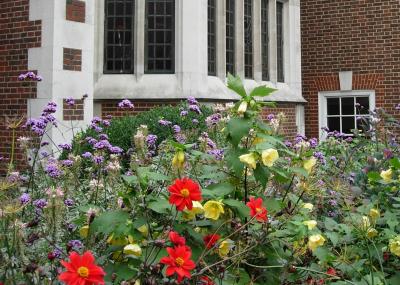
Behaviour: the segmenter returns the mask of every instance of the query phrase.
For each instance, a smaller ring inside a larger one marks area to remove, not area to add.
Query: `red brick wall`
[[[27,115],[27,99],[36,97],[36,82],[32,82],[26,81],[22,82],[17,80],[18,74],[27,72],[28,64],[28,48],[41,47],[41,21],[29,21],[29,0],[1,0],[0,3],[0,141],[0,155],[9,160],[11,141],[11,132],[7,127],[7,118],[17,119]],[[24,159],[23,154],[17,148],[17,158]],[[23,136],[23,132],[20,127],[17,132],[17,136]],[[5,165],[0,163],[0,169]]]
[[[302,0],[301,5],[302,64],[303,96],[308,102],[305,109],[306,135],[311,136],[318,136],[318,91],[332,91],[340,89],[339,84],[338,71],[353,71],[353,90],[375,89],[376,93],[376,106],[382,108],[400,118],[400,112],[395,110],[395,104],[400,103],[400,2],[396,0],[377,1],[361,0],[356,1],[340,0],[331,1],[321,0]]]
[[[72,21],[80,22],[84,23],[85,21],[85,3],[84,1],[76,0],[67,0],[66,5],[66,19]]]
[[[63,48],[63,69],[66,70],[77,71],[81,71],[82,65],[82,50],[78,49],[67,48]]]
[[[63,120],[67,121],[74,120],[72,121],[80,120],[84,120],[84,100],[82,99],[77,99],[73,100],[75,101],[73,105],[69,105],[65,99],[63,101]]]
[[[179,101],[174,100],[164,101],[131,101],[135,107],[133,110],[121,110],[118,106],[119,100],[104,100],[102,101],[97,101],[101,103],[101,113],[102,119],[110,115],[113,117],[120,117],[128,115],[134,115],[139,113],[145,111],[152,109],[152,108],[164,105],[176,105]],[[286,103],[282,104],[278,104],[276,108],[264,108],[262,115],[265,120],[268,114],[272,114],[276,115],[281,112],[285,113],[286,119],[281,128],[281,133],[286,135],[289,138],[294,138],[297,133],[295,104],[291,103]]]

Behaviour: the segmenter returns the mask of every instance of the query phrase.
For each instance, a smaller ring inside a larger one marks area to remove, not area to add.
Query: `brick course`
[[[82,50],[78,49],[67,48],[63,48],[63,69],[66,70],[77,71],[81,71],[82,65]]]
[[[16,120],[27,115],[27,100],[31,98],[36,98],[37,91],[36,89],[37,83],[32,81],[18,81],[17,76],[28,71],[28,48],[41,47],[41,20],[29,21],[29,0],[2,0],[0,3],[0,141],[0,156],[2,156],[7,160],[9,157],[11,146],[11,131],[7,127],[7,120],[11,119]],[[17,161],[23,161],[25,158],[21,150],[17,145],[16,154]],[[26,135],[20,127],[16,134],[17,137]],[[0,164],[0,170],[4,168],[4,164]]]
[[[66,19],[70,21],[80,22],[84,23],[85,21],[85,9],[86,11],[85,3],[84,1],[76,0],[67,0],[66,3]]]
[[[63,120],[68,121],[75,121],[84,120],[84,100],[82,99],[74,99],[75,103],[74,105],[68,105],[65,99],[63,101]]]
[[[353,90],[375,90],[376,96],[376,106],[384,109],[400,119],[400,112],[395,109],[395,104],[400,103],[400,4],[398,0],[375,1],[361,0],[357,1],[339,0],[334,1],[318,0],[303,0],[301,4],[302,65],[303,95],[308,102],[305,109],[306,135],[311,136],[318,136],[318,91],[335,91],[340,89],[339,83],[338,72],[343,71],[353,71]]]

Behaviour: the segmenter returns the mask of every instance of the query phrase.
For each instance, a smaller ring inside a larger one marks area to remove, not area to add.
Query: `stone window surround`
[[[176,24],[175,36],[176,40],[175,54],[176,62],[175,74],[144,74],[144,44],[145,0],[135,0],[135,29],[134,34],[135,42],[134,74],[111,75],[103,74],[104,34],[104,0],[97,0],[95,11],[95,28],[96,32],[95,53],[95,99],[118,98],[134,98],[138,99],[165,98],[184,98],[188,96],[183,85],[188,84],[184,82],[185,72],[180,69],[182,64],[180,59],[182,40],[182,0],[176,0],[175,10]],[[292,96],[292,92],[287,92],[286,96],[277,96],[285,101],[292,102],[305,102],[301,95],[301,70],[300,51],[292,52],[296,49],[300,50],[298,40],[298,47],[290,44],[292,36],[299,37],[300,30],[296,23],[288,17],[296,12],[291,7],[299,8],[299,0],[269,0],[269,63],[270,81],[262,81],[261,46],[261,0],[253,0],[254,11],[253,22],[253,45],[254,78],[245,80],[246,87],[263,84],[280,89],[295,89],[296,96]],[[217,76],[207,76],[207,56],[204,65],[204,73],[206,77],[201,83],[208,82],[206,87],[200,94],[189,92],[192,96],[217,99],[237,99],[237,97],[229,91],[224,90],[226,80],[225,51],[225,0],[217,0]],[[284,14],[285,28],[284,33],[285,43],[290,43],[284,46],[285,83],[277,83],[276,36],[276,1],[284,2]],[[243,11],[242,7],[244,0],[236,0],[235,26],[236,30],[235,45],[235,67],[238,75],[244,78]],[[158,87],[149,94],[140,93],[152,82],[159,82]],[[196,0],[204,2],[204,10],[207,11],[207,0]],[[207,39],[207,26],[205,21],[205,34],[203,38]],[[293,43],[297,45],[297,39],[293,39]],[[295,66],[295,70],[289,68]]]
[[[323,131],[322,128],[327,127],[327,98],[332,97],[356,97],[363,96],[369,98],[369,107],[371,111],[375,109],[375,90],[346,90],[344,91],[328,91],[318,92],[318,97],[319,125],[319,129],[320,139],[322,140],[326,139],[326,132]]]

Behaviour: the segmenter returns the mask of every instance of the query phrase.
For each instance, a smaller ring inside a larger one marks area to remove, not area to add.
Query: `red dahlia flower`
[[[185,238],[179,235],[180,234],[174,231],[170,231],[169,234],[169,238],[172,243],[176,246],[182,246],[186,244],[186,242]]]
[[[220,238],[221,237],[217,234],[210,234],[203,237],[203,240],[205,244],[207,249],[211,249],[216,243]]]
[[[169,190],[170,194],[169,203],[171,204],[175,204],[178,211],[182,211],[186,208],[190,210],[192,209],[193,205],[192,201],[201,201],[202,199],[200,188],[198,184],[192,180],[188,178],[184,178],[182,179],[176,179],[173,185],[169,186],[168,190]]]
[[[166,276],[170,276],[176,273],[178,277],[177,280],[179,284],[185,277],[190,278],[191,276],[190,271],[196,267],[195,263],[190,259],[192,253],[190,249],[186,246],[178,246],[174,248],[167,247],[167,251],[170,256],[161,258],[160,263],[167,265],[166,272]]]
[[[267,215],[268,212],[267,211],[265,207],[263,207],[263,200],[260,198],[258,198],[250,197],[250,201],[246,204],[250,209],[250,216],[252,217],[256,217],[257,221],[264,222],[268,220]]]
[[[65,267],[67,271],[60,274],[58,279],[68,285],[96,285],[105,284],[104,279],[105,273],[102,268],[98,266],[94,263],[95,259],[90,251],[86,251],[82,256],[75,252],[71,252],[69,256],[70,262],[62,261],[61,260],[61,264]]]

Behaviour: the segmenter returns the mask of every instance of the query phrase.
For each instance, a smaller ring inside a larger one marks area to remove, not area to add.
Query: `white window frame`
[[[327,127],[327,117],[328,119],[327,110],[327,98],[336,97],[343,97],[341,98],[350,97],[369,97],[369,105],[371,111],[375,109],[375,90],[350,90],[348,91],[326,91],[318,93],[318,100],[319,122],[319,129],[320,139],[322,140],[326,138],[326,132],[323,131],[322,128]],[[357,117],[357,114],[353,115]],[[367,114],[363,116],[368,116]],[[340,111],[341,113],[341,106]]]

